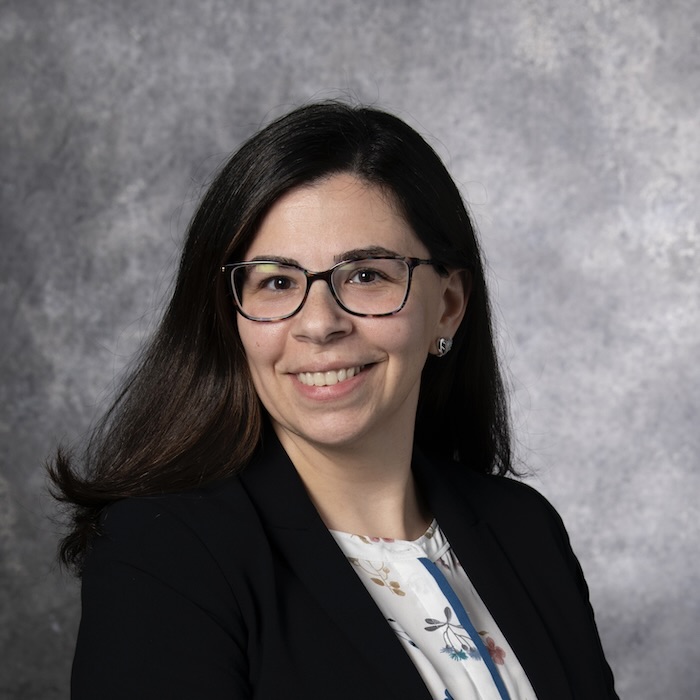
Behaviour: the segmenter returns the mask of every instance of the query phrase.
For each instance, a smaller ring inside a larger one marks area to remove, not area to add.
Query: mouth
[[[319,372],[303,372],[295,375],[299,382],[305,385],[321,387],[334,385],[348,380],[355,376],[364,369],[364,365],[334,370]]]

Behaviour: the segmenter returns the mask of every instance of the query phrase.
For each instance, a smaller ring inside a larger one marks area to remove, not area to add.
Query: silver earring
[[[436,341],[437,349],[437,356],[442,357],[448,353],[452,349],[453,340],[450,338],[441,337]]]

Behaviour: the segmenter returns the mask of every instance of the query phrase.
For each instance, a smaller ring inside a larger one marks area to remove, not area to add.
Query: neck
[[[413,540],[422,535],[429,525],[430,517],[418,495],[411,470],[412,436],[408,436],[398,445],[369,445],[366,441],[361,445],[330,447],[311,444],[284,430],[276,428],[277,435],[300,476],[316,508],[329,529],[378,537]]]

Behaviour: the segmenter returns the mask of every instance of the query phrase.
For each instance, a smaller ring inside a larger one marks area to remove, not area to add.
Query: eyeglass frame
[[[353,258],[341,261],[324,271],[314,272],[292,263],[287,263],[276,260],[258,260],[229,263],[221,266],[220,271],[224,274],[228,273],[228,284],[237,312],[249,320],[262,323],[286,320],[299,313],[305,304],[312,284],[319,279],[326,282],[333,298],[339,307],[344,311],[354,316],[361,317],[385,317],[397,314],[404,308],[410,293],[413,272],[416,267],[423,265],[432,265],[441,276],[447,275],[447,270],[445,266],[435,260],[401,256],[381,255],[378,256],[365,256],[355,259]],[[400,306],[393,311],[379,314],[367,314],[353,311],[346,307],[340,299],[332,283],[332,276],[334,271],[344,265],[365,260],[393,260],[405,262],[409,270],[405,294]],[[306,288],[303,296],[297,308],[289,314],[271,318],[262,318],[251,316],[244,312],[238,299],[233,279],[233,272],[235,268],[250,267],[263,264],[271,264],[294,268],[304,273],[306,280]]]

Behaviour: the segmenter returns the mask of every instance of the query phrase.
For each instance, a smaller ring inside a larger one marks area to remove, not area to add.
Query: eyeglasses
[[[229,275],[229,283],[238,312],[249,320],[264,322],[283,320],[299,313],[307,298],[311,284],[320,279],[327,283],[336,302],[345,311],[356,316],[388,316],[398,313],[404,306],[409,294],[413,270],[419,265],[432,265],[443,275],[446,269],[434,260],[408,257],[368,257],[362,259],[343,261],[322,272],[312,272],[294,264],[287,264],[272,260],[260,260],[228,264],[221,267],[221,272]]]

